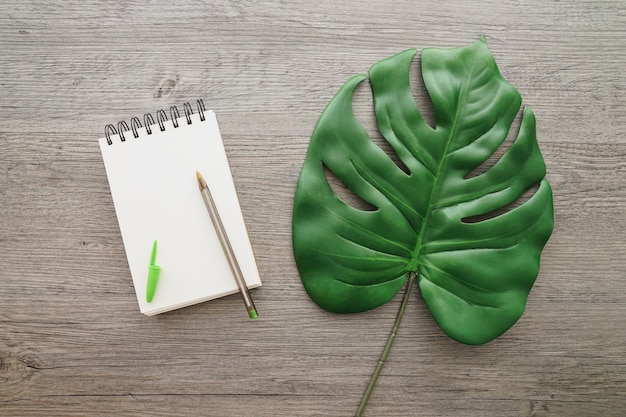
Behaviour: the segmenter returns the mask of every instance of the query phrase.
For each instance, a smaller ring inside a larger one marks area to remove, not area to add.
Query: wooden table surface
[[[364,416],[626,416],[626,5],[624,1],[559,0],[333,1],[52,1],[3,1],[0,15],[0,416],[352,416],[388,337],[401,298],[370,312],[345,317],[324,312],[309,299],[301,284],[291,250],[291,212],[295,186],[316,119],[342,83],[379,60],[407,48],[466,46],[483,34],[505,78],[515,85],[537,116],[539,141],[554,191],[555,230],[543,254],[540,273],[522,319],[498,340],[474,348],[454,342],[436,326],[419,295],[412,297],[390,355]],[[264,286],[253,293],[261,318],[249,321],[237,295],[148,318],[139,313],[98,143],[106,124],[198,98],[216,111]],[[356,107],[365,121],[372,121],[366,85],[361,88]],[[421,83],[415,78],[414,93],[423,94]]]

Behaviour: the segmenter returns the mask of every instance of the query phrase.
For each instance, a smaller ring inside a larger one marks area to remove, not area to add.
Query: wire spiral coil
[[[124,120],[118,122],[117,126],[108,123],[105,127],[105,137],[108,145],[114,144],[110,136],[118,135],[121,142],[125,142],[126,138],[124,132],[131,132],[134,138],[138,138],[139,134],[138,129],[144,127],[148,135],[153,133],[152,128],[156,126],[162,131],[166,131],[165,123],[168,119],[167,113],[162,109],[156,110],[156,122],[151,113],[147,113],[143,115],[143,127],[141,120],[137,117],[130,118],[130,125]],[[177,106],[171,106],[169,110],[170,119],[174,128],[178,128],[179,124],[178,119],[181,117]],[[187,124],[192,124],[191,116],[194,114],[192,107],[188,102],[183,103],[183,111]],[[205,121],[205,107],[201,98],[196,101],[196,107],[201,121]]]

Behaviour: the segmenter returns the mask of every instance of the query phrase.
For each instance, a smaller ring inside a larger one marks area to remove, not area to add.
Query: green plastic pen
[[[244,278],[228,237],[209,189],[205,181],[199,171],[195,171],[199,185],[200,191],[221,244],[223,250],[225,254],[246,308],[251,319],[256,319],[258,315]]]

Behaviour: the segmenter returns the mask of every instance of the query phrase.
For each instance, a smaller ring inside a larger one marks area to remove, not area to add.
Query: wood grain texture
[[[0,18],[0,416],[348,416],[355,411],[399,308],[399,297],[377,310],[353,316],[332,315],[317,308],[302,289],[291,251],[291,209],[295,186],[314,124],[328,101],[348,76],[365,71],[375,62],[408,47],[468,45],[483,32],[504,76],[515,85],[537,115],[539,139],[555,194],[555,231],[544,252],[540,274],[522,319],[504,336],[484,346],[470,347],[453,342],[437,328],[418,294],[411,300],[391,355],[366,410],[366,416],[623,416],[626,411],[626,116],[626,9],[623,1],[409,1],[149,1],[58,1],[28,2],[6,0]],[[105,124],[196,99],[201,98],[217,113],[264,286],[253,293],[261,318],[253,322],[248,319],[237,295],[150,318],[139,314],[97,140]],[[355,109],[373,130],[366,89],[360,89]],[[414,87],[417,103],[429,109],[415,70]]]

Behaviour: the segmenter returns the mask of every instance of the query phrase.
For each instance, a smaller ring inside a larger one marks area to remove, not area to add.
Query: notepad
[[[170,109],[170,119],[163,110],[157,112],[156,124],[150,114],[144,115],[143,124],[139,118],[132,118],[130,126],[125,122],[107,126],[104,137],[99,142],[117,217],[140,310],[145,315],[154,315],[238,292],[236,283],[198,188],[196,171],[201,171],[212,194],[248,287],[253,288],[260,286],[261,281],[239,203],[215,113],[205,109],[199,100],[197,110],[186,103],[182,117],[175,106]],[[158,243],[156,262],[162,269],[152,302],[146,302],[146,289],[152,246],[156,239]]]

